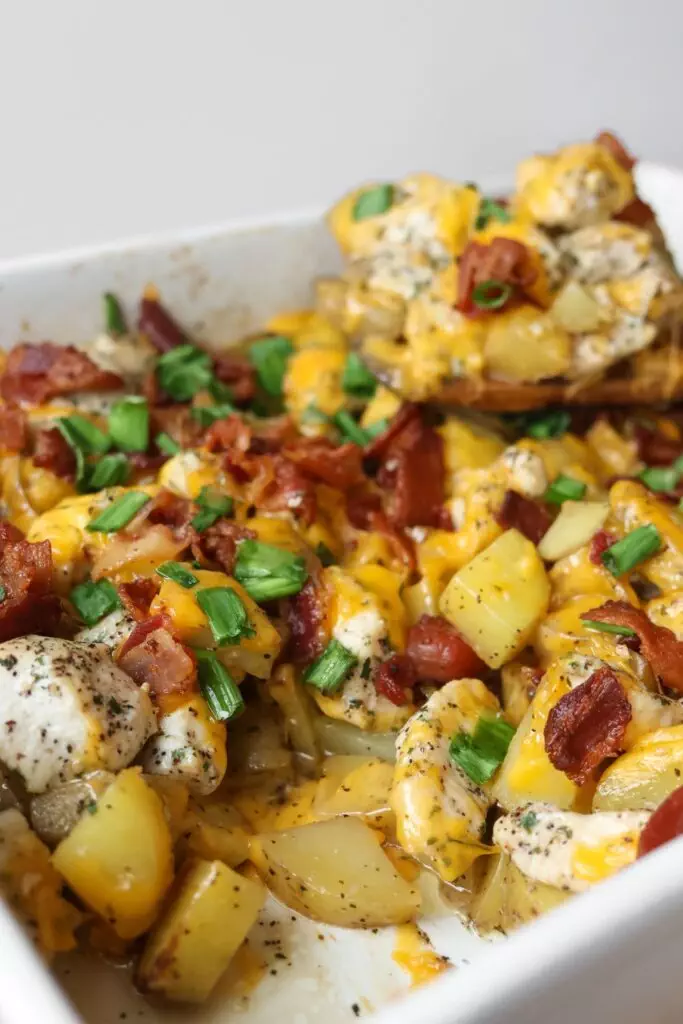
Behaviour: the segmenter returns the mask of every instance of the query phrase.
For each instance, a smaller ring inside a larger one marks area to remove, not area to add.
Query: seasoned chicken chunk
[[[214,791],[223,779],[227,766],[225,726],[212,719],[205,701],[200,695],[172,711],[160,716],[158,733],[150,740],[143,752],[141,762],[145,771],[151,775],[169,776],[185,782],[194,793],[205,795]]]

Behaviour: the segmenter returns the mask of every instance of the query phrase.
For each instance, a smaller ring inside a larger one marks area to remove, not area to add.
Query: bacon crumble
[[[636,608],[624,601],[608,601],[603,605],[587,612],[581,617],[591,620],[630,628],[635,631],[640,641],[640,651],[664,685],[683,693],[683,642],[678,640],[675,633],[666,627],[655,624],[648,617],[645,611]]]
[[[538,545],[552,523],[552,517],[546,508],[539,502],[521,495],[513,490],[508,490],[505,494],[502,505],[496,514],[496,521],[505,530],[515,528],[534,544]]]
[[[419,680],[446,683],[457,678],[479,677],[487,671],[486,666],[453,625],[441,616],[424,615],[408,630],[406,654],[411,660]]]
[[[656,809],[644,827],[639,838],[638,857],[642,857],[653,850],[683,834],[683,786],[673,791]]]
[[[479,316],[485,311],[476,305],[473,295],[477,286],[493,282],[511,287],[511,296],[494,311],[499,312],[508,307],[513,300],[527,291],[536,282],[537,272],[530,250],[521,242],[508,238],[496,237],[488,244],[472,241],[467,244],[460,258],[458,270],[458,293],[455,307],[467,317]]]
[[[0,383],[0,392],[7,402],[25,403],[39,405],[56,396],[91,390],[105,391],[122,389],[124,385],[122,378],[116,374],[100,369],[86,353],[71,346],[62,346],[47,342],[34,344],[30,343],[19,344],[10,351]]]

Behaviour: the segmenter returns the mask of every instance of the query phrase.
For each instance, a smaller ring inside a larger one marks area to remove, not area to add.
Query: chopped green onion
[[[160,451],[167,455],[172,456],[178,453],[182,450],[180,445],[168,434],[165,431],[156,435],[155,442]]]
[[[235,683],[227,669],[220,661],[213,651],[195,649],[198,665],[198,678],[200,689],[214,719],[218,721],[227,721],[235,718],[245,710],[245,704],[240,689]]]
[[[344,439],[363,447],[367,444],[369,439],[367,433],[360,426],[349,412],[345,410],[340,410],[333,418],[333,422],[342,435]]]
[[[630,571],[642,562],[658,552],[661,547],[661,537],[656,527],[650,523],[639,527],[605,550],[602,555],[602,562],[614,576],[620,576]]]
[[[109,435],[116,447],[125,452],[146,452],[149,442],[149,410],[147,400],[139,396],[129,396],[113,404],[109,417]]]
[[[106,333],[112,337],[119,337],[127,333],[127,325],[118,299],[111,293],[105,293],[103,297],[105,320]]]
[[[230,403],[223,403],[206,406],[194,406],[190,411],[193,418],[203,427],[208,427],[217,421],[228,417],[236,412],[235,406]]]
[[[201,590],[196,593],[197,602],[207,619],[217,646],[239,643],[240,639],[249,637],[254,635],[255,631],[249,621],[247,611],[241,598],[235,591],[228,587],[213,587]]]
[[[315,553],[323,566],[324,567],[328,567],[331,565],[336,564],[337,560],[334,554],[324,542],[319,542],[315,549]]]
[[[342,387],[347,394],[362,399],[369,399],[374,396],[377,386],[377,380],[364,364],[356,353],[352,352],[348,355],[342,378]]]
[[[640,473],[638,478],[652,491],[663,492],[674,491],[678,484],[683,471],[676,467],[675,463],[669,467],[648,467]]]
[[[56,425],[72,448],[79,448],[86,454],[104,454],[110,449],[111,443],[107,435],[96,426],[84,417],[77,414],[65,417],[56,420]]]
[[[146,503],[150,502],[150,497],[143,492],[131,491],[117,499],[86,525],[87,530],[93,532],[116,532],[124,527],[133,519]]]
[[[199,578],[192,573],[177,561],[167,561],[158,566],[155,571],[161,577],[176,583],[185,588],[189,589],[199,583]]]
[[[322,655],[310,666],[305,676],[305,682],[315,686],[325,694],[334,693],[341,685],[348,676],[358,661],[356,656],[335,639],[331,639]]]
[[[271,336],[254,341],[248,349],[248,357],[255,368],[260,385],[267,394],[273,397],[281,397],[283,389],[283,382],[286,371],[288,360],[294,349],[291,339],[282,335]]]
[[[512,295],[512,286],[504,282],[492,279],[482,282],[474,287],[472,294],[472,301],[479,309],[486,310],[494,310],[502,308]]]
[[[502,223],[509,223],[512,218],[506,209],[494,200],[487,197],[482,197],[475,223],[475,229],[479,231],[484,229],[491,220],[496,220]]]
[[[363,428],[368,439],[373,440],[378,437],[386,431],[390,425],[391,420],[387,418],[383,418]]]
[[[88,490],[95,491],[108,487],[125,485],[129,477],[130,467],[126,456],[120,453],[113,453],[104,456],[95,463],[90,472],[88,482]]]
[[[449,750],[452,760],[461,767],[472,781],[478,784],[483,784],[491,778],[504,759],[511,741],[515,733],[514,727],[500,718],[492,718],[481,715],[472,735],[462,732],[455,734],[451,740]]]
[[[103,579],[96,582],[91,580],[85,582],[73,588],[70,594],[70,600],[87,626],[93,626],[105,616],[122,605],[116,589],[110,581]]]
[[[587,487],[585,483],[570,477],[560,474],[547,489],[544,495],[544,500],[549,503],[560,505],[568,500],[577,501],[581,500],[585,494]]]
[[[221,380],[214,376],[208,385],[207,390],[216,403],[232,403],[234,399],[234,395],[232,389]]]
[[[212,365],[210,355],[190,343],[170,349],[158,358],[156,366],[157,379],[164,391],[177,401],[189,401],[196,393],[209,385],[213,377]]]
[[[4,601],[7,595],[6,594],[6,588],[2,585],[0,583],[0,602]]]
[[[531,416],[525,419],[523,427],[525,434],[538,440],[552,439],[562,436],[567,430],[571,421],[571,415],[565,410],[553,410],[539,416]]]
[[[360,193],[356,199],[352,211],[352,217],[355,222],[383,214],[391,208],[394,202],[394,184],[387,183],[375,186]]]
[[[234,570],[234,576],[245,588],[251,597],[257,602],[268,601],[294,595],[300,592],[308,577],[304,559],[276,546],[252,540],[245,540],[239,545]]]
[[[611,634],[627,636],[637,636],[636,632],[629,627],[615,624],[601,622],[587,618],[582,616],[581,618],[584,625],[593,630]]]
[[[220,517],[232,515],[234,503],[232,497],[215,493],[210,486],[206,485],[201,490],[195,501],[201,510],[191,519],[191,524],[198,532],[202,532],[213,525]]]
[[[300,418],[302,423],[325,423],[329,422],[329,417],[313,404],[310,404],[303,412]]]

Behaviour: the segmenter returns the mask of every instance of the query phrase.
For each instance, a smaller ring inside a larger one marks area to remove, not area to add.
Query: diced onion
[[[558,516],[539,544],[538,552],[545,561],[555,561],[573,553],[589,541],[592,537],[605,523],[609,510],[609,502],[565,501]]]
[[[386,761],[394,762],[396,755],[395,747],[396,741],[396,733],[374,733],[361,730],[347,723],[321,716],[314,722],[317,738],[325,755],[340,754],[374,756]]]

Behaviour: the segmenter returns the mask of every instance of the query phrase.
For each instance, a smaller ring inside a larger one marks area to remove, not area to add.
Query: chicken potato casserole
[[[294,913],[334,925],[371,929],[420,922],[425,877],[482,933],[506,932],[625,867],[683,830],[683,419],[675,409],[545,410],[502,416],[443,409],[398,396],[425,399],[444,373],[501,374],[520,383],[605,370],[621,357],[657,350],[658,324],[681,290],[660,238],[618,216],[635,204],[630,167],[603,139],[524,163],[510,206],[428,175],[354,192],[331,211],[331,226],[351,260],[347,277],[319,282],[316,308],[283,313],[241,348],[211,353],[177,323],[150,285],[132,327],[113,294],[104,296],[105,331],[85,349],[21,342],[5,355],[0,378],[0,888],[47,959],[80,946],[133,965],[139,989],[169,1001],[202,1002],[245,947],[269,893]],[[527,263],[469,274],[466,253],[497,250],[504,263],[511,244]],[[398,391],[376,381],[357,350],[381,353],[401,377]]]

